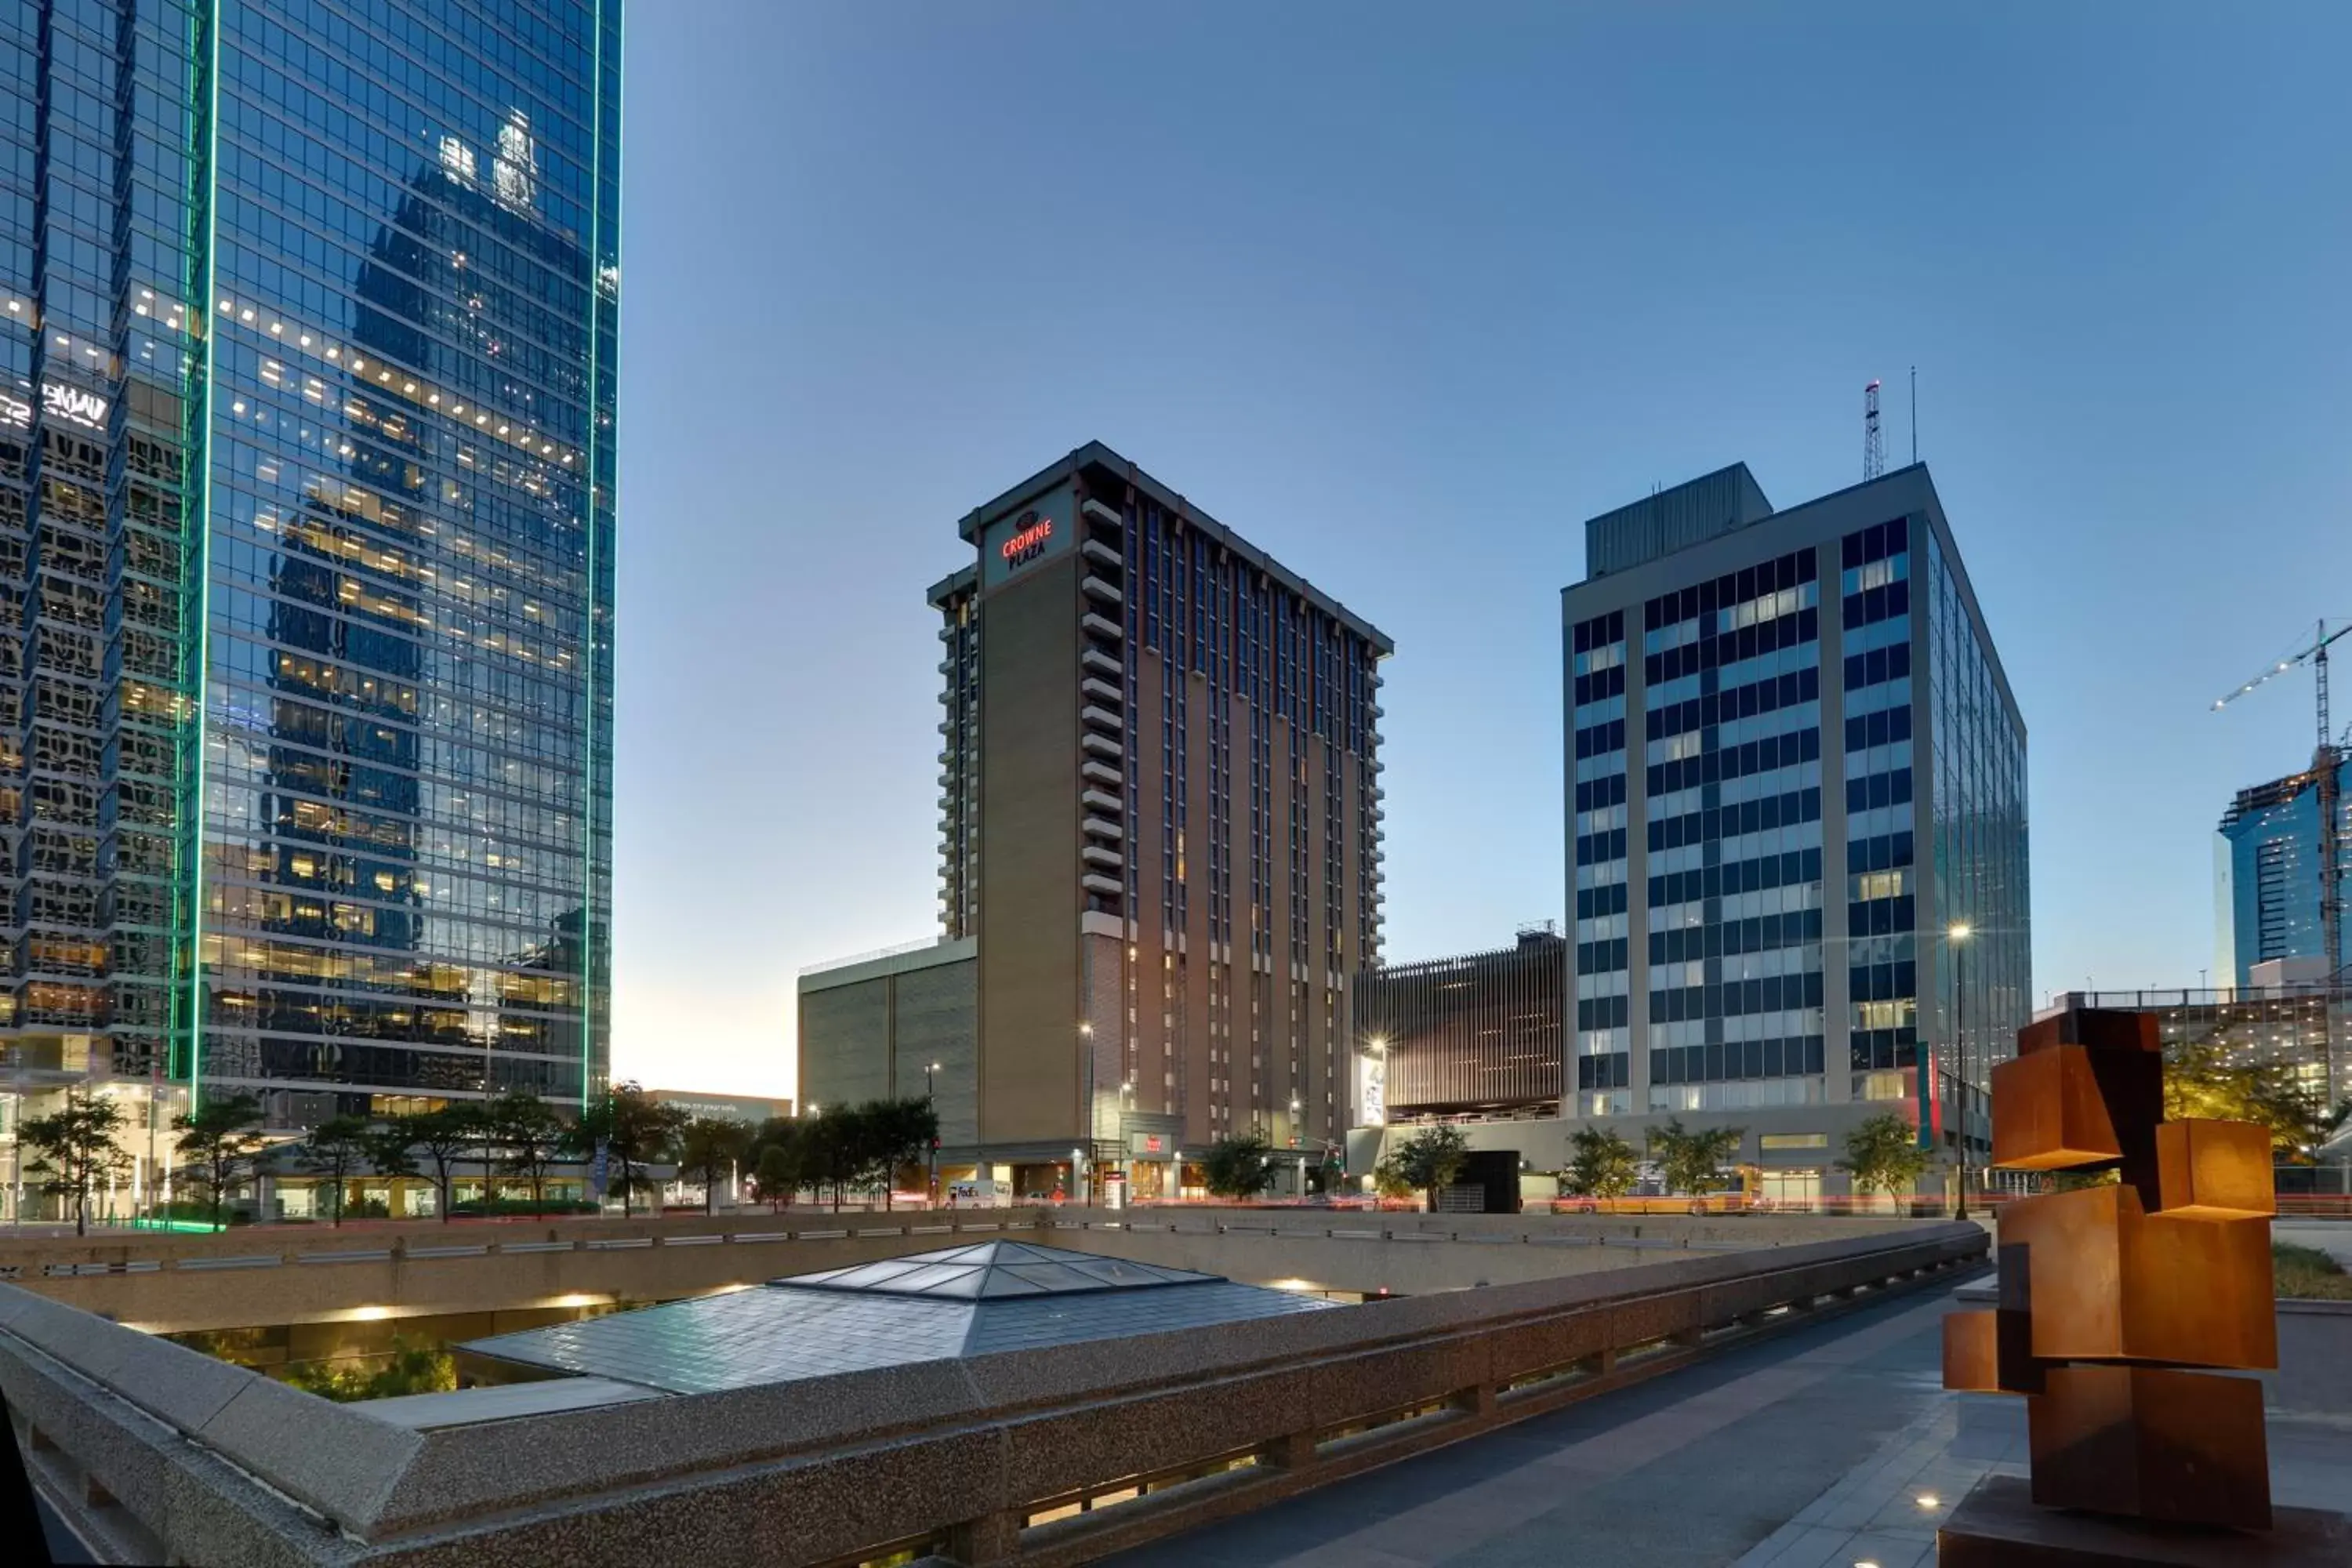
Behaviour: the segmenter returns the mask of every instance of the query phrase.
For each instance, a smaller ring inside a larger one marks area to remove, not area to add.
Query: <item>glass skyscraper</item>
[[[606,1076],[622,0],[22,0],[0,19],[0,591],[9,619],[0,644],[0,1026],[20,1065],[105,1060],[117,1079],[170,1080],[197,1095],[258,1093],[281,1120],[521,1089],[576,1102]]]
[[[1572,1120],[1667,1117],[1751,1129],[1741,1158],[1791,1173],[1790,1197],[1830,1170],[1845,1127],[1890,1107],[1928,1123],[1930,1141],[1952,1147],[1964,1104],[1973,1144],[1984,1144],[1983,1085],[2027,1019],[2031,997],[2024,731],[1926,468],[1919,466],[1776,513],[1742,465],[1664,492],[1587,523],[1588,579],[1565,590],[1573,943],[1564,1114]]]
[[[2315,767],[2238,792],[2219,825],[2215,853],[2217,953],[2214,981],[2221,988],[2256,985],[2255,966],[2286,960],[2289,979],[2325,980],[2352,961],[2352,943],[2338,933],[2343,951],[2330,956],[2325,952],[2322,889],[2321,775]],[[2336,798],[2338,833],[2352,838],[2352,763],[2336,762]],[[2339,898],[2352,892],[2352,876],[2339,867]]]

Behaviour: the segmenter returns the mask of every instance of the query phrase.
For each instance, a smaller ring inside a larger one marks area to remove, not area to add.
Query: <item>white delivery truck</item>
[[[984,1178],[950,1183],[947,1194],[948,1206],[951,1208],[969,1208],[1010,1207],[1013,1201],[1009,1184]]]

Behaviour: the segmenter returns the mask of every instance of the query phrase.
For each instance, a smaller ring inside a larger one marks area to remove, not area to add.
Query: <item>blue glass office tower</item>
[[[2323,979],[2352,961],[2352,944],[2338,934],[2343,950],[2325,963],[2321,891],[2320,773],[2314,768],[2239,792],[2220,823],[2215,848],[2217,949],[2214,982],[2224,988],[2254,985],[2253,966],[2270,962],[2305,960],[2287,979]],[[2336,762],[2338,832],[2352,838],[2352,763]],[[2352,875],[2339,871],[2340,897],[2352,893]]]
[[[23,1059],[105,1058],[118,1078],[166,1077],[197,1095],[260,1093],[280,1117],[397,1108],[521,1087],[577,1101],[606,1074],[621,0],[21,0],[0,16],[0,1024]]]
[[[1633,1140],[1664,1117],[1748,1130],[1742,1152],[1793,1199],[1842,1184],[1832,1164],[1852,1125],[1886,1109],[1930,1121],[1930,1141],[1954,1148],[1964,1099],[1973,1148],[1984,1147],[1983,1085],[2029,1016],[2031,990],[2024,731],[1927,469],[1918,465],[1777,513],[1742,465],[1689,482],[1587,523],[1588,578],[1564,591],[1571,912],[1565,1119],[1624,1121]]]

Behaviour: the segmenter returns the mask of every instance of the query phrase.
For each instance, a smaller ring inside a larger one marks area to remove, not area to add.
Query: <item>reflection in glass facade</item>
[[[1948,936],[1937,945],[1934,974],[1939,1093],[1948,1107],[1963,1101],[1953,1091],[1964,1062],[1968,1134],[1982,1153],[1990,1149],[1988,1101],[1991,1064],[2014,1055],[2016,1033],[2032,1016],[2030,892],[2025,735],[1998,675],[1998,667],[1939,539],[1922,528],[1927,567],[1926,618],[1930,713],[1927,730],[1931,815],[1927,826],[1936,902],[1929,931],[1947,932],[1965,924],[1971,933],[1961,942]]]
[[[608,1056],[611,655],[619,136],[620,0],[369,0],[342,8],[274,0],[34,0],[0,15],[0,581],[23,630],[0,643],[0,836],[7,842],[8,1026],[103,1037],[121,1075],[162,1068],[197,1089],[339,1095],[343,1108],[522,1087],[576,1100],[601,1080]]]

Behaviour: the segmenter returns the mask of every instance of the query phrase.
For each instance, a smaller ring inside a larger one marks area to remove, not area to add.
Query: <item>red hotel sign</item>
[[[1021,566],[1043,554],[1054,533],[1052,519],[1040,517],[1034,510],[1023,514],[1016,526],[1016,531],[1003,541],[999,551],[1009,569]]]
[[[1078,542],[1074,492],[1066,488],[1055,489],[1003,515],[986,527],[981,543],[981,588],[985,594],[1027,574],[1030,569],[1071,552]]]

